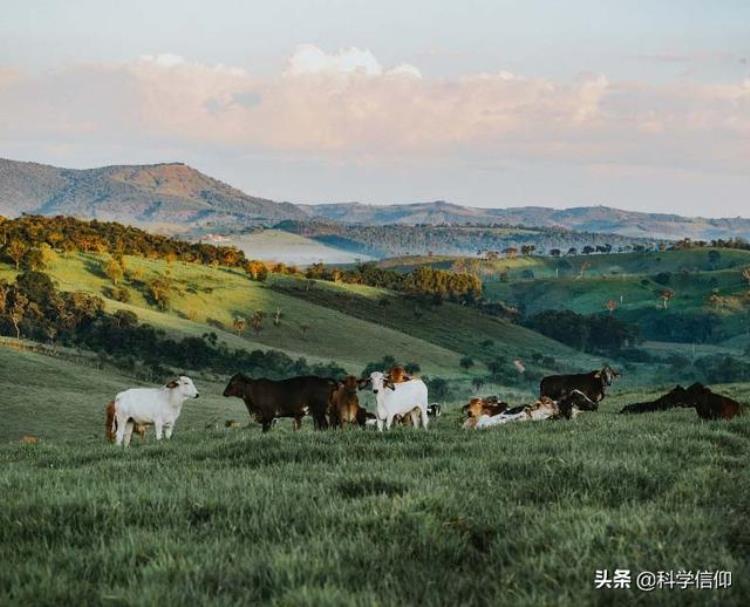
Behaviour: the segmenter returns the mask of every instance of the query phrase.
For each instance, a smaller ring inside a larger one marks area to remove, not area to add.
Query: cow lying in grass
[[[624,414],[633,414],[660,411],[678,407],[683,408],[694,408],[701,419],[709,420],[720,419],[729,420],[742,412],[741,404],[728,397],[715,393],[700,383],[695,383],[686,389],[679,385],[667,393],[652,401],[631,404],[624,407],[619,413]]]
[[[169,440],[176,422],[181,412],[181,408],[186,400],[198,398],[199,394],[192,380],[184,375],[160,388],[135,388],[118,393],[114,401],[114,415],[108,427],[108,436],[114,433],[117,446],[129,446],[135,424],[145,425],[150,424],[154,425],[157,441],[162,439],[163,434]]]
[[[493,415],[483,413],[475,406],[469,408],[470,415],[463,425],[465,429],[480,429],[514,422],[535,421],[550,419],[571,419],[575,417],[582,411],[587,410],[591,411],[597,409],[597,404],[590,399],[582,391],[574,390],[567,395],[556,401],[546,397],[542,397],[534,404],[507,409],[507,407],[500,413]],[[477,412],[481,413],[477,417],[473,414]],[[471,402],[466,406],[471,406]]]
[[[505,412],[508,408],[508,404],[499,400],[496,396],[482,398],[476,397],[471,399],[467,404],[462,407],[462,412],[468,417],[481,417],[482,415],[495,416]]]

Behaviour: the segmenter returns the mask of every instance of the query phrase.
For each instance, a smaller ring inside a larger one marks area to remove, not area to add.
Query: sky
[[[723,0],[476,1],[330,1],[130,0],[4,0],[0,25],[0,156],[73,168],[180,161],[256,196],[306,203],[353,201],[380,204],[442,200],[482,207],[537,205],[559,207],[602,204],[628,209],[710,216],[750,216],[750,2]]]

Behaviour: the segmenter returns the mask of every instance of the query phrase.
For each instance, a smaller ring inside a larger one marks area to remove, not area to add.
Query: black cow
[[[321,430],[329,427],[326,415],[331,396],[337,384],[333,379],[310,376],[303,376],[277,381],[266,379],[252,379],[238,372],[231,378],[223,393],[224,397],[238,397],[243,399],[250,415],[262,425],[263,432],[268,432],[275,418],[288,417],[293,418],[294,430],[299,429],[303,417],[308,414],[313,417],[315,428]]]
[[[576,390],[580,391],[590,400],[598,404],[605,396],[605,387],[610,386],[620,374],[606,364],[601,370],[583,374],[558,375],[548,376],[542,379],[540,383],[540,398],[546,396],[556,401]]]

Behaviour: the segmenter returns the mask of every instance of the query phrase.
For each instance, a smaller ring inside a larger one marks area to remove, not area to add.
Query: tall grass
[[[573,421],[519,424],[482,432],[461,431],[457,410],[451,409],[426,432],[398,429],[385,435],[366,431],[292,432],[284,421],[265,436],[257,428],[205,431],[178,429],[171,443],[150,443],[124,451],[74,433],[33,446],[5,445],[0,454],[0,605],[108,604],[449,605],[581,605],[585,604],[746,605],[750,596],[749,474],[750,420],[747,416],[728,423],[702,423],[691,410],[627,417],[614,414],[622,403],[645,396],[631,393]],[[724,591],[664,590],[646,594],[633,590],[593,590],[594,570],[614,567],[634,570],[723,569],[733,571],[734,587]],[[732,393],[748,397],[748,385],[732,387]]]

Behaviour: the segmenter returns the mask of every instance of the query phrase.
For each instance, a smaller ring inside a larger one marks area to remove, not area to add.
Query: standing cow
[[[231,378],[223,393],[224,397],[237,397],[243,399],[250,415],[262,425],[263,432],[269,431],[275,418],[292,417],[294,430],[299,430],[304,415],[312,415],[316,429],[322,430],[328,427],[326,416],[331,396],[337,384],[333,379],[310,376],[303,376],[277,381],[262,378],[252,379],[239,372]]]
[[[605,396],[605,388],[612,385],[614,379],[621,375],[607,364],[600,370],[584,374],[557,375],[549,376],[542,379],[540,385],[540,397],[546,397],[557,400],[569,394],[574,390],[580,391],[589,399],[595,403],[599,403]]]
[[[133,430],[135,424],[144,425],[154,424],[157,440],[161,440],[163,433],[167,440],[171,438],[174,426],[181,412],[181,408],[186,400],[199,398],[199,394],[192,380],[184,375],[160,388],[135,388],[118,393],[114,401],[114,415],[109,424],[109,433],[115,432],[116,445],[129,446]]]
[[[427,430],[428,422],[428,394],[427,387],[421,379],[416,379],[394,385],[382,372],[373,372],[370,376],[370,383],[377,402],[378,429],[382,431],[384,423],[386,428],[390,429],[395,417],[409,414],[415,427],[417,426],[420,419],[423,427]]]

